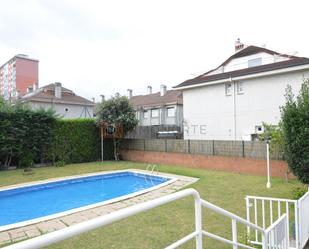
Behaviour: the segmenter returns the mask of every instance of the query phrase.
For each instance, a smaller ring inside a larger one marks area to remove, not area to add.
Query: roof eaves
[[[280,68],[276,68],[269,70],[264,70],[260,71],[256,70],[251,73],[235,74],[235,72],[244,70],[233,71],[226,73],[224,73],[217,75],[217,78],[213,80],[209,80],[201,78],[195,78],[184,82],[174,87],[176,89],[184,89],[202,86],[215,84],[222,83],[229,81],[231,78],[239,80],[241,79],[250,78],[260,77],[262,76],[276,74],[293,71],[297,71],[307,69],[309,69],[309,59],[307,58],[302,58],[305,59],[304,63],[300,63],[300,65],[289,66]]]

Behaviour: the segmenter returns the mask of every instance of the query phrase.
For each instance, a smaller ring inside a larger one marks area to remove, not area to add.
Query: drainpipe
[[[234,140],[236,141],[237,136],[236,133],[237,126],[236,115],[236,83],[237,82],[233,81],[232,77],[230,77],[230,83],[232,84],[233,88],[233,110],[234,126]]]

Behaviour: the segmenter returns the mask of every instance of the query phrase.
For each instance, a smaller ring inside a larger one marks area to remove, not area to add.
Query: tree
[[[264,129],[264,132],[258,136],[260,141],[264,141],[269,140],[270,150],[271,154],[273,155],[277,155],[278,159],[281,155],[282,158],[284,144],[283,137],[282,127],[282,123],[281,122],[277,125],[274,125],[263,122],[262,124]]]
[[[98,121],[105,122],[116,127],[120,125],[123,127],[124,135],[133,130],[137,126],[138,122],[133,106],[130,103],[127,97],[117,94],[108,100],[102,102],[99,108],[98,115]],[[117,139],[113,138],[114,148],[114,156],[115,160],[118,160],[118,147],[121,139]]]
[[[283,130],[284,142],[284,154],[288,164],[293,173],[297,176],[299,180],[305,184],[309,184],[309,80],[304,80],[300,90],[299,94],[295,100],[291,86],[288,86],[286,90],[286,101],[285,105],[281,109],[282,126]]]

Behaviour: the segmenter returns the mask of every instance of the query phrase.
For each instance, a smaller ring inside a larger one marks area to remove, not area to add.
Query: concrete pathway
[[[60,217],[35,224],[0,232],[0,248],[9,244],[9,243],[16,242],[27,239],[47,233],[55,231],[99,216],[105,215],[114,211],[127,207],[150,200],[169,194],[181,189],[186,186],[196,182],[198,178],[162,173],[160,173],[157,175],[176,177],[178,180],[168,185],[153,191],[127,199],[114,203],[101,206],[83,211]],[[138,172],[142,172],[142,170],[137,170]]]

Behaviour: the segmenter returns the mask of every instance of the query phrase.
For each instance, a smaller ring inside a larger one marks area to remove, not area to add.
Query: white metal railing
[[[299,222],[299,234],[300,248],[304,248],[309,238],[309,190],[307,193],[298,200]]]
[[[199,194],[196,190],[192,189],[186,189],[181,191],[139,204],[126,208],[113,212],[109,214],[80,223],[57,231],[53,232],[6,247],[6,249],[32,249],[41,248],[49,245],[69,238],[80,234],[123,219],[136,214],[168,203],[191,195],[194,197],[195,209],[195,231],[189,235],[174,243],[166,248],[170,249],[177,248],[178,246],[183,244],[191,239],[196,238],[196,249],[202,249],[202,233],[201,204],[201,200]]]
[[[196,242],[196,249],[202,249],[202,235],[207,236],[211,238],[233,246],[233,249],[241,248],[254,249],[254,247],[247,245],[238,242],[237,222],[242,224],[255,230],[261,234],[262,242],[262,249],[285,249],[283,241],[286,241],[288,237],[287,229],[281,229],[283,226],[287,228],[287,219],[284,215],[266,230],[256,225],[207,201],[200,199],[199,193],[193,189],[186,189],[181,191],[136,205],[87,221],[50,233],[9,246],[5,249],[28,249],[41,248],[77,235],[100,227],[120,220],[139,213],[191,195],[194,197],[195,215],[195,231],[166,247],[166,249],[172,249],[176,248],[194,238]],[[202,229],[202,214],[201,210],[202,206],[231,219],[232,225],[232,240],[223,237],[206,231]]]
[[[286,213],[284,214],[268,228],[267,227],[266,232],[265,241],[261,242],[263,243],[268,247],[266,248],[277,249],[288,249],[289,247],[289,241],[287,227],[288,222]]]
[[[246,196],[246,205],[247,221],[259,225],[264,229],[269,225],[271,226],[274,222],[276,217],[278,218],[284,213],[286,213],[287,223],[287,230],[289,242],[289,249],[302,249],[305,245],[309,238],[309,191],[303,197],[298,200],[294,200],[278,198],[263,197],[251,196]],[[262,244],[261,238],[256,231],[253,237],[255,238],[249,242],[255,244]],[[249,226],[246,231],[252,236]]]

